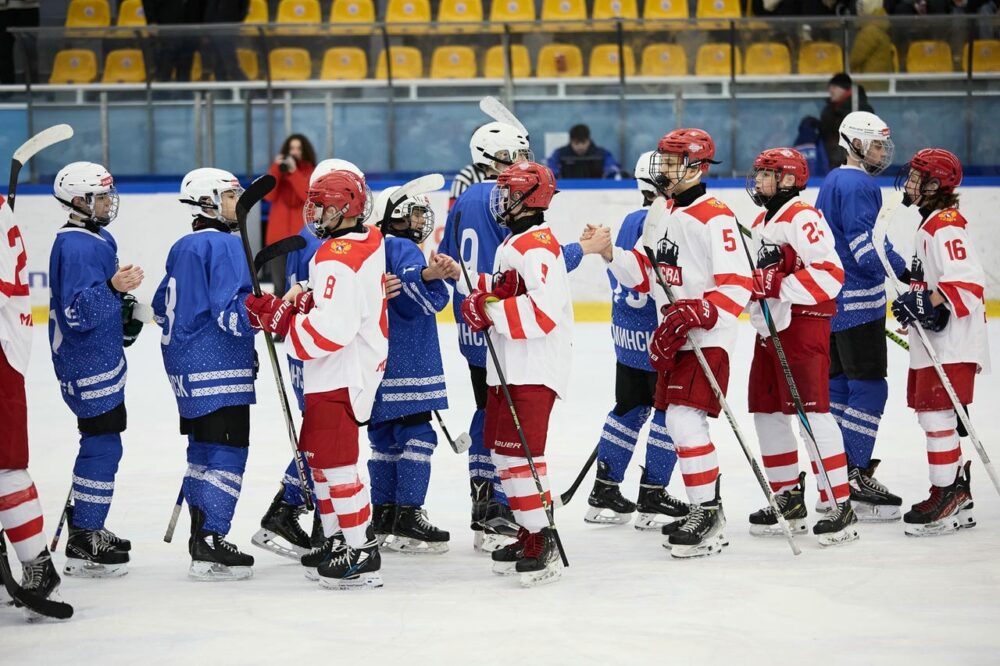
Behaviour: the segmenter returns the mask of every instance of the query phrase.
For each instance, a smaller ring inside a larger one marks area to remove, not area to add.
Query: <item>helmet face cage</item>
[[[861,161],[866,172],[873,176],[879,175],[891,164],[894,151],[894,144],[889,136],[879,139],[867,138],[844,136],[850,146],[855,158]],[[855,139],[861,143],[860,151],[854,144]]]
[[[780,181],[783,177],[783,170],[760,166],[755,166],[749,173],[746,180],[746,190],[752,201],[759,206],[763,206],[778,193]],[[761,185],[769,177],[773,179],[773,192],[769,194],[760,191],[757,185]]]
[[[231,227],[235,228],[236,219],[231,219],[223,217],[222,212],[222,196],[227,192],[233,192],[236,199],[240,198],[245,190],[240,186],[219,190],[214,190],[211,198],[212,200],[211,205],[202,206],[205,208],[209,208],[215,211],[216,217],[220,220],[229,223]]]
[[[508,167],[521,162],[534,162],[533,151],[529,148],[514,147],[505,149],[496,150],[493,155],[486,154],[486,157],[492,159],[492,165],[494,169],[501,172]]]
[[[395,208],[384,232],[397,236],[409,239],[418,244],[422,243],[433,232],[435,216],[426,197],[408,197]],[[418,225],[414,226],[414,216],[416,216]]]
[[[686,154],[682,155],[679,163],[675,165],[668,165],[667,160],[667,155],[681,155],[677,153],[667,153],[656,151],[650,156],[650,175],[655,184],[663,191],[670,193],[679,183],[693,180],[685,177],[688,169],[702,166],[702,161],[690,162]]]
[[[331,232],[324,220],[324,216],[326,212],[327,208],[321,204],[311,201],[307,201],[303,208],[303,216],[305,225],[314,236],[320,239],[326,238]],[[349,203],[340,210],[338,215],[327,222],[335,222],[338,224],[349,207]]]
[[[99,193],[89,193],[84,197],[88,206],[90,211],[89,218],[95,221],[100,226],[106,226],[116,219],[119,209],[119,196],[113,183],[109,188],[107,192]],[[109,204],[107,212],[104,216],[98,217],[94,215],[95,209],[96,197],[101,195],[109,196]]]
[[[506,217],[511,206],[509,206],[510,196],[510,188],[507,186],[501,186],[497,185],[492,189],[490,197],[490,210],[492,215],[501,226],[506,226],[507,222]]]

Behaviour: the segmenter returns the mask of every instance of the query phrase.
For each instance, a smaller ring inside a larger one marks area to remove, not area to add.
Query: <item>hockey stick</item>
[[[689,336],[688,341],[715,397],[718,401],[755,476],[779,524],[794,555],[800,555],[801,551],[795,542],[787,522],[778,506],[768,483],[745,441],[740,428],[716,379],[697,341]],[[656,224],[647,217],[643,230],[642,241],[644,250],[656,279],[671,305],[677,300],[659,268],[652,248],[658,240],[654,237]],[[666,206],[653,204],[648,215],[664,215],[667,211]]]
[[[599,447],[595,446],[584,466],[568,490],[555,498],[554,503],[557,508],[562,507],[568,504],[596,461]]]
[[[380,193],[373,206],[376,215],[380,215],[378,222],[380,226],[388,223],[395,208],[409,196],[414,196],[424,194],[442,189],[445,183],[444,177],[437,173],[431,173],[409,181],[390,193],[384,190]]]
[[[977,451],[988,474],[996,490],[1000,494],[1000,479],[970,419],[942,365],[926,332],[919,322],[915,322],[908,330],[915,330],[953,406],[957,416]],[[877,218],[872,234],[872,240],[875,251],[892,286],[897,298],[903,294],[903,290],[886,255],[885,244],[890,218],[897,205],[890,203],[885,206]]]
[[[164,542],[171,543],[172,539],[182,508],[184,501],[183,484],[182,487],[178,494],[177,500],[174,506],[169,523],[163,538]]]
[[[74,132],[71,126],[67,124],[60,124],[48,128],[36,134],[25,142],[14,152],[11,163],[7,202],[12,211],[14,209],[17,185],[19,174],[24,165],[35,155],[41,151],[55,144],[73,137]]]
[[[462,432],[457,438],[452,439],[447,428],[444,423],[442,418],[438,410],[432,410],[435,416],[441,429],[453,451],[458,454],[464,453],[471,447],[472,443],[471,436],[466,432]]]
[[[818,471],[819,481],[827,495],[828,503],[832,508],[836,505],[835,494],[816,439],[807,415],[780,339],[767,299],[757,301],[767,326],[769,334],[785,380],[792,398],[798,420],[808,436],[805,442],[808,452],[815,464]],[[754,263],[746,238],[749,230],[737,221],[741,232],[740,236],[751,271],[758,267]]]
[[[67,516],[72,503],[73,487],[71,482],[71,487],[65,502],[50,545],[50,551],[55,552],[56,551]]]
[[[7,592],[13,600],[15,605],[19,607],[24,607],[40,615],[57,619],[67,619],[72,617],[74,610],[72,606],[63,602],[47,599],[22,588],[15,580],[9,564],[4,531],[0,528],[0,578]]]
[[[304,248],[307,245],[305,239],[301,235],[296,235],[285,238],[265,247],[255,255],[253,262],[255,271],[259,272],[265,264],[279,257]]]
[[[488,350],[498,376],[499,382],[507,404],[520,441],[525,458],[531,473],[543,508],[547,517],[548,523],[564,566],[569,567],[568,560],[554,521],[554,513],[550,504],[545,498],[545,492],[543,488],[522,428],[492,340],[488,328],[482,332],[486,341]],[[461,267],[465,283],[470,292],[475,290],[461,252],[459,232],[462,214],[460,210],[455,216],[454,237],[455,246],[459,253],[459,263]]]
[[[488,96],[481,99],[479,104],[481,111],[499,122],[513,126],[521,132],[527,137],[528,133],[527,129],[515,115],[498,99],[492,96]]]
[[[276,181],[273,176],[263,175],[252,182],[237,201],[236,208],[239,229],[252,284],[253,294],[259,298],[262,294],[258,278],[254,266],[254,261],[247,230],[246,219],[249,211],[275,187]],[[303,459],[298,448],[298,437],[291,411],[282,374],[271,333],[264,331],[264,336],[286,426],[287,433],[292,450],[298,476],[303,489],[309,488]],[[311,496],[308,492],[303,492],[306,509],[312,511],[314,507]]]

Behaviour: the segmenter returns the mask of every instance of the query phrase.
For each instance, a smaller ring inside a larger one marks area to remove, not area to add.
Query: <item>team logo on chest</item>
[[[678,286],[683,284],[682,273],[682,268],[678,266],[679,246],[669,238],[666,232],[663,237],[658,242],[656,248],[656,261],[658,269],[667,284]]]
[[[546,231],[535,231],[532,235],[537,241],[545,245],[550,245],[553,241],[551,234]]]
[[[333,240],[330,246],[330,250],[333,254],[342,255],[347,253],[351,250],[352,244],[347,240]]]

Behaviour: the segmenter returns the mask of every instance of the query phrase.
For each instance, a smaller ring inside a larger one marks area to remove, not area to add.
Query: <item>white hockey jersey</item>
[[[844,270],[836,250],[834,237],[828,224],[818,209],[796,197],[778,209],[771,219],[765,222],[765,212],[760,213],[751,228],[752,238],[751,248],[756,250],[757,266],[768,265],[775,260],[781,262],[783,248],[788,245],[794,252],[794,272],[786,274],[782,281],[778,299],[766,299],[776,328],[779,332],[789,326],[793,313],[808,313],[830,317],[836,312],[836,298],[844,283]],[[748,308],[752,325],[761,337],[769,337],[769,331],[759,303],[753,301]]]
[[[385,292],[385,245],[381,233],[371,226],[361,232],[354,232],[324,241],[309,264],[309,286],[313,294],[315,306],[308,314],[295,314],[289,332],[293,356],[303,361],[304,394],[319,393],[348,388],[355,417],[359,421],[369,420],[377,390],[384,374],[388,348],[388,322]]]
[[[12,211],[2,196],[0,196],[0,272],[0,345],[9,364],[23,376],[27,370],[30,353],[33,325],[27,277],[27,256],[23,240]]]
[[[966,228],[967,222],[957,209],[951,208],[937,211],[928,216],[918,229],[911,269],[911,290],[936,289],[946,298],[951,315],[947,326],[940,332],[925,331],[941,363],[976,362],[983,373],[990,371],[990,360],[984,298],[985,273],[971,245]],[[929,357],[915,332],[910,334],[910,367],[915,369],[933,366]]]
[[[560,244],[549,226],[541,225],[507,237],[498,248],[494,262],[495,275],[513,269],[522,277],[526,290],[526,294],[487,304],[486,309],[495,326],[490,332],[505,379],[510,385],[545,385],[564,398],[568,389],[572,350],[573,310],[567,269]],[[499,378],[493,363],[487,363],[487,385],[499,386]],[[479,288],[490,289],[492,277],[480,273]]]
[[[720,347],[731,352],[735,344],[738,318],[750,300],[752,283],[750,270],[741,244],[736,218],[726,204],[706,193],[684,208],[674,207],[672,201],[661,197],[654,200],[646,219],[644,236],[658,238],[654,251],[659,269],[677,299],[706,299],[717,307],[719,316],[716,326],[709,330],[692,330],[692,335],[701,347]],[[640,238],[631,251],[615,247],[609,269],[622,285],[640,292],[652,292],[655,296],[658,313],[669,301],[658,284]],[[690,340],[681,349],[691,349]],[[662,321],[662,312],[657,318]]]

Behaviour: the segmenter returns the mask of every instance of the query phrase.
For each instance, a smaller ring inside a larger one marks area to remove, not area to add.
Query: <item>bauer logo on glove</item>
[[[295,312],[295,306],[270,294],[264,294],[260,296],[249,294],[245,300],[250,324],[254,328],[282,336],[286,335],[291,325]]]

